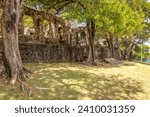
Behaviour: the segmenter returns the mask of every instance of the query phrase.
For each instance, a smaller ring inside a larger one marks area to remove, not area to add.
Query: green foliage
[[[100,29],[100,31],[104,33],[108,33],[114,36],[115,36],[119,37],[128,35],[128,36],[132,35],[141,30],[144,26],[142,23],[144,20],[144,14],[140,13],[136,11],[133,11],[127,4],[120,2],[118,2],[114,0],[114,1],[108,3],[106,7],[106,5],[105,3],[104,10],[102,10],[100,14],[102,14],[98,21],[103,23],[103,26],[98,28]]]
[[[94,19],[96,23],[96,30],[98,34],[102,35],[111,34],[111,35],[119,37],[129,35],[127,36],[131,36],[138,32],[146,26],[143,22],[145,17],[144,13],[140,11],[134,10],[125,2],[116,0],[94,0],[96,1],[90,0],[81,0],[79,1],[83,4],[82,5],[77,2],[74,4],[70,4],[67,10],[68,14],[68,19],[77,19],[82,22],[84,22],[89,19]]]
[[[48,25],[50,23],[46,20],[44,20],[43,23],[44,26]]]
[[[104,35],[108,33],[114,36],[120,37],[123,36],[131,36],[136,34],[144,28],[148,24],[144,23],[143,23],[145,18],[149,16],[150,14],[150,3],[145,0],[79,0],[77,1],[67,0],[26,0],[26,4],[30,6],[37,6],[47,10],[50,9],[62,10],[65,6],[65,13],[60,16],[67,17],[65,18],[70,19],[77,20],[81,22],[85,22],[90,19],[94,19],[96,22],[96,28],[97,34]]]
[[[147,0],[140,0],[140,1],[144,1],[139,3],[138,2],[137,0],[136,0],[137,2],[138,6],[137,4],[138,8],[136,10],[144,13],[145,17],[145,19],[143,23],[146,25],[138,34],[138,38],[143,40],[144,42],[148,40],[150,37],[150,32],[149,34],[150,30],[150,24],[149,20],[150,16],[150,2],[147,2]]]
[[[25,0],[25,4],[29,6],[33,6],[32,7],[38,4],[39,2],[39,0]]]
[[[25,15],[23,18],[25,28],[26,27],[33,27],[34,26],[32,17],[28,16]]]
[[[73,0],[26,0],[25,3],[27,5],[31,7],[33,7],[46,10],[52,10],[50,9],[60,10],[64,8],[68,3],[71,3],[69,2]]]
[[[134,50],[134,54],[136,58],[136,59],[140,59],[141,57],[144,58],[149,58],[150,56],[150,46],[148,46],[144,44],[140,45],[136,45]]]
[[[59,10],[63,8],[64,6],[66,12],[61,16],[66,17],[68,18],[66,19],[71,19],[80,21],[81,22],[87,22],[85,21],[89,19],[93,19],[96,21],[96,25],[97,33],[103,35],[107,34],[108,33],[114,36],[130,36],[134,35],[143,29],[147,24],[144,24],[144,19],[148,14],[149,16],[150,8],[150,4],[146,1],[148,0],[80,0],[72,2],[72,0],[31,0],[26,0],[26,4],[34,6],[36,5],[40,6],[45,9],[54,9]]]
[[[127,37],[131,40],[136,39],[134,38],[139,38],[145,41],[150,38],[150,22],[149,24],[148,19],[150,16],[150,3],[146,0],[78,0],[76,1],[68,0],[26,0],[26,4],[30,6],[39,6],[44,9],[48,10],[53,9],[60,10],[64,8],[65,8],[64,12],[60,15],[64,18],[71,20],[76,20],[80,22],[86,22],[91,19],[95,21],[96,27],[96,31],[97,37],[101,37],[99,36],[105,37],[109,35],[116,37],[119,37],[119,39],[126,36]],[[137,51],[135,48],[135,54],[139,54],[138,47],[137,45]],[[143,56],[147,56],[146,52]],[[121,42],[122,44],[122,40],[118,40]],[[119,47],[122,48],[127,49],[124,47]],[[135,55],[138,56],[140,55]]]

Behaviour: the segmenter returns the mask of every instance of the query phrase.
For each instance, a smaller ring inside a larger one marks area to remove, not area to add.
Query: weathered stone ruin
[[[83,61],[87,58],[88,52],[88,35],[86,27],[71,28],[71,26],[70,22],[63,19],[55,16],[45,11],[41,11],[29,8],[24,6],[21,17],[20,16],[19,31],[19,43],[20,51],[23,62],[79,62]],[[107,59],[106,53],[108,53],[102,48],[97,47],[96,52],[97,58],[102,58],[106,56]],[[28,17],[27,16],[31,18],[33,22],[33,26],[31,27],[26,27],[24,24],[24,17]],[[0,53],[2,50],[2,35],[0,35]],[[0,62],[1,60],[2,56],[0,54]],[[2,34],[1,31],[0,34]]]
[[[84,57],[84,49],[81,44],[83,42],[86,43],[86,37],[85,37],[81,34],[79,29],[72,29],[70,23],[62,19],[44,11],[40,11],[26,7],[24,7],[20,20],[19,29],[19,43],[20,51],[23,62],[61,62],[68,61],[72,62],[83,61]],[[32,18],[34,27],[25,27],[24,24],[24,16],[29,16]],[[0,51],[2,51],[2,37],[1,35],[0,42]],[[0,54],[0,62],[1,60],[2,56]],[[46,25],[45,26],[44,21],[46,21]],[[84,30],[85,29],[82,29],[82,34]],[[80,41],[81,39],[83,41],[81,42]]]

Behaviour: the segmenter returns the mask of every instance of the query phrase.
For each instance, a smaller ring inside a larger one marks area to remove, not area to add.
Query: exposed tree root
[[[28,79],[26,78],[29,78],[29,75],[34,73],[25,68],[23,68],[23,72],[19,73],[20,74],[15,76],[11,79],[10,84],[13,85],[17,82],[15,81],[18,81],[21,89],[23,91],[27,90],[28,91],[28,95],[30,98],[32,94],[37,91],[48,90],[50,90],[50,88],[38,87],[31,86],[28,84],[24,82]],[[4,67],[1,71],[0,69],[0,78],[4,77],[5,75],[6,77],[6,73]]]
[[[26,73],[31,74],[33,74],[33,72],[23,67],[23,71]]]
[[[28,70],[24,68],[22,69],[24,70],[18,70],[18,72],[16,72],[16,76],[15,74],[11,79],[10,84],[14,85],[18,79],[19,83],[22,83],[19,81],[23,81],[22,82],[27,80],[28,77],[29,79],[29,75],[33,72],[31,72]]]
[[[31,86],[23,81],[18,77],[19,78],[17,78],[20,84],[22,92],[23,90],[24,92],[27,88],[28,92],[28,97],[31,97],[32,94],[37,91],[48,90],[50,90],[50,88],[39,87],[35,87]]]
[[[86,63],[86,65],[97,66],[96,62],[92,62],[87,60]]]

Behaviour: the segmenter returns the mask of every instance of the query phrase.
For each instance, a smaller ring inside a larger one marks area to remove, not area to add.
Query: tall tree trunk
[[[113,58],[120,60],[121,58],[121,52],[119,46],[118,38],[117,38],[110,36],[111,37],[106,37],[106,38],[108,45],[110,53],[110,57]]]
[[[89,45],[89,51],[88,55],[87,64],[94,65],[95,65],[95,55],[94,46],[95,32],[95,24],[94,20],[91,19],[90,21],[87,21],[87,27],[89,35],[88,41]]]
[[[128,61],[132,59],[132,54],[134,47],[135,43],[134,45],[134,41],[135,39],[134,38],[130,39],[128,38],[124,38],[124,44],[125,48],[124,53],[124,59]]]
[[[128,46],[127,48],[126,46],[125,53],[125,60],[130,61],[132,58],[132,54],[134,46],[134,43],[131,42]]]
[[[22,0],[5,0],[3,14],[2,26],[3,38],[3,61],[6,75],[10,78],[10,82],[11,84],[15,84],[16,80],[20,80],[25,78],[26,76],[25,72],[24,74],[24,69],[22,65],[22,62],[18,45],[18,27],[20,14],[21,12]]]

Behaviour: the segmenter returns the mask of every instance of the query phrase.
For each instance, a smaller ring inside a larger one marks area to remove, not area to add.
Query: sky
[[[150,41],[145,43],[146,45],[150,46]]]

